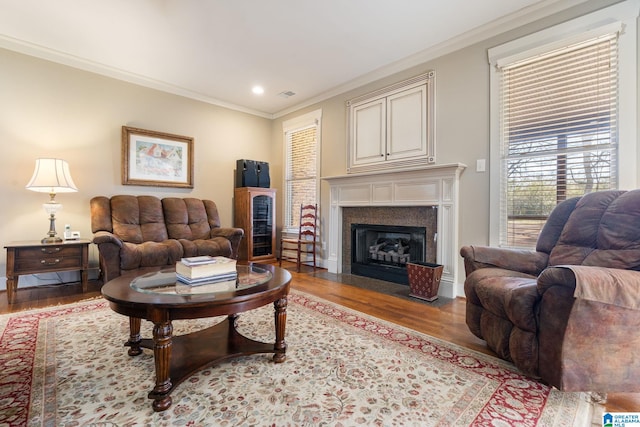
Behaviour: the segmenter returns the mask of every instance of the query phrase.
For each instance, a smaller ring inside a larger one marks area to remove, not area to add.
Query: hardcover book
[[[176,263],[176,273],[188,279],[196,279],[221,275],[232,273],[236,273],[236,260],[225,257],[217,256],[219,257],[202,257],[183,258],[180,262]],[[196,258],[197,260],[193,261]]]
[[[225,280],[211,283],[211,282],[195,285],[186,284],[179,281],[175,286],[175,292],[178,294],[191,295],[224,292],[235,291],[237,287],[237,282],[234,278],[233,280]]]
[[[181,262],[187,265],[191,266],[198,265],[215,263],[216,261],[216,257],[210,256],[197,256],[195,257],[186,257],[181,259]]]
[[[191,278],[184,276],[180,273],[176,273],[176,277],[179,282],[185,283],[191,285],[205,284],[233,280],[237,280],[237,272],[236,271],[228,273],[215,275],[211,276],[207,276],[196,278]]]

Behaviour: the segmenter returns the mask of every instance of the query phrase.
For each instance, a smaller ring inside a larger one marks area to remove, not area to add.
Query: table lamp
[[[50,197],[49,202],[43,204],[44,211],[49,215],[50,225],[48,235],[40,242],[45,243],[57,243],[63,240],[56,236],[55,223],[55,216],[56,212],[62,209],[62,204],[55,201],[56,193],[69,192],[74,192],[78,191],[71,177],[68,164],[65,160],[52,158],[41,158],[36,160],[35,169],[33,175],[26,188],[33,191],[49,193]]]

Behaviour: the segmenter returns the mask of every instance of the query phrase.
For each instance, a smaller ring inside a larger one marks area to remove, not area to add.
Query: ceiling
[[[61,63],[143,85],[267,117],[274,117],[287,111],[361,85],[419,63],[427,52],[490,26],[496,27],[533,11],[546,13],[564,3],[564,8],[580,0],[393,0],[107,0],[0,0],[0,46]],[[250,91],[254,85],[264,86],[264,94],[257,96]],[[287,98],[281,94],[289,91],[296,94]]]

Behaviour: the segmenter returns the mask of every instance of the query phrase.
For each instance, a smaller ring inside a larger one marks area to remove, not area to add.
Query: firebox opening
[[[402,284],[408,284],[408,279],[406,267],[406,263],[417,261],[424,262],[426,254],[426,227],[399,226],[364,224],[351,224],[352,247],[351,273],[358,275],[375,278]]]

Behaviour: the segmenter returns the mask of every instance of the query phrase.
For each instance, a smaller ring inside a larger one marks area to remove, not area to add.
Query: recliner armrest
[[[496,267],[524,273],[536,276],[547,266],[548,258],[548,254],[531,250],[522,250],[484,246],[463,246],[460,251],[460,255],[464,258],[465,268],[467,276],[479,268],[492,267]]]
[[[210,233],[210,237],[225,237],[231,240],[233,238],[238,236],[241,238],[244,234],[244,230],[240,228],[226,227],[220,227],[218,228],[212,228]]]
[[[105,231],[99,231],[94,233],[93,240],[92,240],[94,244],[112,243],[120,247],[124,246],[122,240],[117,237],[112,233]]]
[[[548,268],[542,272],[538,278],[538,292],[542,295],[550,286],[564,286],[574,289],[574,298],[583,299],[633,309],[640,310],[640,271],[580,265],[559,265]]]
[[[217,237],[224,237],[228,239],[231,243],[232,253],[230,258],[237,259],[240,242],[244,235],[244,231],[242,228],[226,227],[219,227],[215,228],[212,228],[210,234],[210,238]]]
[[[104,284],[105,283],[121,275],[120,262],[120,252],[123,246],[123,241],[110,232],[104,231],[95,231],[93,238],[93,243],[98,245],[99,251],[100,274]]]

